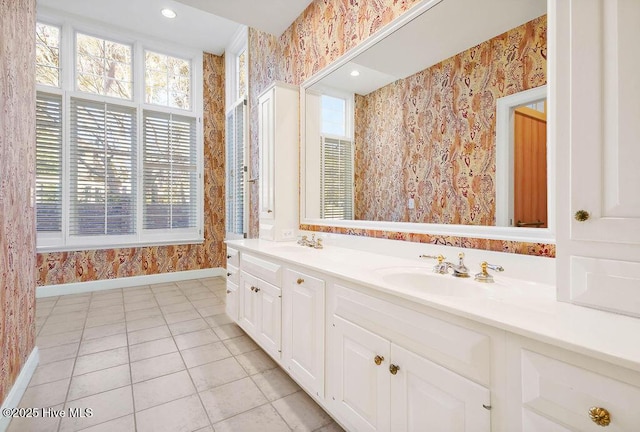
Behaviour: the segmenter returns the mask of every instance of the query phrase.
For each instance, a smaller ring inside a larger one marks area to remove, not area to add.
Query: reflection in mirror
[[[497,105],[496,155],[497,159],[496,175],[496,225],[537,228],[544,228],[548,227],[547,202],[547,99],[546,86],[543,86],[513,94],[499,99]]]
[[[503,166],[497,161],[496,127],[498,99],[546,85],[546,13],[544,1],[518,0],[444,0],[305,90],[304,219],[345,219],[442,224],[516,226],[518,220],[523,224],[546,222],[546,169],[537,170],[545,181],[534,180],[529,155],[519,158],[520,151],[506,151],[510,165]],[[514,175],[521,176],[523,184],[537,184],[537,192],[526,189],[517,196],[536,195],[545,205],[544,214],[514,215]],[[531,166],[515,168],[513,161],[526,160]],[[343,129],[329,127],[343,121]],[[546,165],[546,152],[538,153]],[[330,108],[330,103],[342,109]]]

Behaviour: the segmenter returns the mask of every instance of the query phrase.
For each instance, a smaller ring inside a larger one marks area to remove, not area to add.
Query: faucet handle
[[[490,264],[485,261],[481,262],[481,272],[476,274],[474,278],[477,281],[487,283],[493,283],[494,279],[492,275],[488,273],[487,269],[492,269],[492,270],[501,272],[505,269],[499,265]]]
[[[463,265],[464,264],[464,260],[465,254],[462,252],[461,251],[458,255],[459,259],[459,265]]]
[[[322,238],[318,238],[314,246],[312,246],[316,249],[323,249],[323,242]]]
[[[438,260],[438,264],[440,264],[447,258],[442,255],[441,254],[436,256],[437,255],[426,255],[422,254],[424,255],[419,255],[419,258],[423,258],[434,259]]]

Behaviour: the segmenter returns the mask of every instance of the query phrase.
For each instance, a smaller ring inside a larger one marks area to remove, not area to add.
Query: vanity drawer
[[[231,264],[227,264],[227,279],[230,283],[231,282],[237,286],[239,283],[239,269]]]
[[[255,276],[278,287],[281,287],[281,282],[282,266],[247,253],[243,253],[241,259],[241,264],[242,270]]]
[[[382,300],[336,284],[334,292],[334,308],[331,312],[364,328],[385,337],[391,341],[481,384],[490,385],[491,339],[488,335]]]
[[[239,251],[236,250],[231,248],[227,247],[227,264],[231,264],[233,266],[238,267],[239,265],[239,255],[240,257]]]
[[[601,431],[602,427],[591,420],[589,412],[592,407],[604,408],[609,412],[611,421],[606,430],[619,432],[640,430],[640,388],[553,358],[523,349],[521,354],[522,380],[522,401],[524,412],[528,408],[569,427],[584,432]]]

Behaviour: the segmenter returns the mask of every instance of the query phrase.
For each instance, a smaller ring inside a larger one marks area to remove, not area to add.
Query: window
[[[36,189],[38,248],[50,250],[199,242],[202,237],[202,174],[201,93],[193,91],[202,86],[202,77],[197,72],[202,57],[197,52],[190,58],[176,57],[145,48],[145,42],[131,40],[123,44],[121,37],[100,37],[75,31],[69,23],[59,27],[38,23],[36,29],[38,47],[36,51],[37,75],[36,126]],[[75,42],[65,43],[65,34]],[[74,71],[62,77],[61,70]],[[73,51],[64,52],[66,46]]]
[[[225,51],[226,119],[225,145],[226,149],[226,192],[225,196],[226,212],[226,239],[243,238],[247,231],[248,211],[248,190],[245,185],[249,177],[248,169],[245,155],[247,154],[246,122],[247,75],[248,52],[247,47],[247,27],[242,27]]]
[[[188,60],[173,57],[150,51],[146,51],[145,56],[145,98],[147,103],[185,109],[190,109],[190,102],[191,66]]]
[[[126,99],[132,99],[132,46],[82,34],[77,32],[76,37],[76,79],[77,90],[84,92]]]
[[[59,87],[60,83],[60,28],[58,27],[41,23],[37,23],[36,28],[36,83],[55,87]]]
[[[347,127],[347,101],[343,98],[335,97],[326,95],[322,95],[321,102],[321,129],[323,134],[328,135],[347,137],[348,132]]]
[[[326,219],[336,219],[340,220],[353,219],[353,147],[351,141],[323,137],[321,149],[321,218]]]
[[[351,135],[353,120],[353,109],[352,96],[322,94],[320,102],[321,124],[321,154],[320,217],[326,219],[353,219],[353,185],[354,181],[353,142]]]

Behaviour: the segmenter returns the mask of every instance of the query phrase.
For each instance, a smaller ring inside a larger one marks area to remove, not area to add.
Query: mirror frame
[[[556,224],[555,203],[556,196],[555,189],[555,144],[553,130],[555,122],[552,102],[548,99],[549,108],[547,134],[547,196],[548,228],[536,228],[496,226],[464,225],[355,220],[331,220],[307,218],[303,211],[306,207],[306,100],[305,96],[307,89],[350,61],[385,37],[398,30],[444,0],[424,0],[345,53],[333,62],[304,81],[300,86],[300,190],[299,208],[300,224],[353,229],[360,229],[460,237],[556,244],[555,228]],[[553,50],[548,50],[547,63],[554,61]],[[547,90],[549,89],[549,67],[547,67]],[[496,173],[496,183],[503,176]],[[547,98],[552,96],[553,91],[547,91]]]

